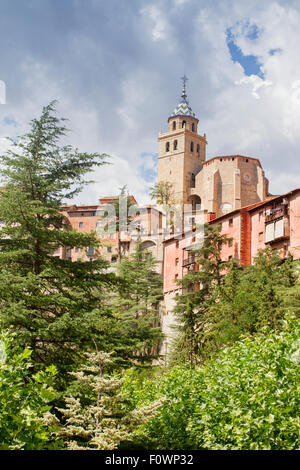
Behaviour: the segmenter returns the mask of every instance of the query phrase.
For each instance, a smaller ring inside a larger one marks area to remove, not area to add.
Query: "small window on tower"
[[[191,188],[195,188],[195,174],[192,173],[191,178]]]
[[[178,141],[176,139],[174,142],[174,150],[177,150]]]
[[[173,130],[176,130],[176,121],[173,121]]]
[[[192,130],[194,133],[195,129],[195,125],[196,124],[192,123]]]
[[[186,121],[182,121],[182,127],[183,129],[186,125]]]
[[[190,151],[193,152],[194,150],[194,144],[195,143],[191,142],[190,147]]]
[[[197,152],[199,155],[200,151],[200,144],[197,144]]]
[[[170,143],[168,141],[166,144],[166,152],[169,152],[170,147]]]

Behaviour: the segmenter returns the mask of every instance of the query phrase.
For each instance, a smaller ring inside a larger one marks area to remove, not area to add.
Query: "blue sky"
[[[140,203],[149,200],[148,189],[155,182],[157,167],[157,137],[160,130],[166,131],[168,117],[179,100],[181,87],[180,78],[185,72],[189,78],[187,89],[190,103],[199,120],[199,133],[206,133],[208,141],[207,158],[218,155],[239,153],[259,158],[271,183],[270,188],[273,193],[280,193],[299,186],[300,108],[300,64],[298,50],[300,39],[300,5],[297,0],[259,1],[216,0],[212,2],[201,0],[67,0],[60,2],[49,0],[0,0],[0,40],[1,48],[0,79],[6,84],[6,104],[0,104],[0,151],[7,148],[6,136],[22,135],[31,117],[40,115],[41,107],[53,99],[59,99],[58,113],[69,119],[70,134],[67,141],[83,150],[103,152],[111,154],[111,165],[97,169],[91,177],[96,181],[82,192],[75,202],[94,203],[101,196],[115,194],[125,183]]]

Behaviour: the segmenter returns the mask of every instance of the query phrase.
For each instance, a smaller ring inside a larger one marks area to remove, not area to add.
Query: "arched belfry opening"
[[[192,205],[192,211],[194,215],[196,212],[196,210],[201,210],[201,200],[200,196],[196,195],[191,195],[188,202]]]

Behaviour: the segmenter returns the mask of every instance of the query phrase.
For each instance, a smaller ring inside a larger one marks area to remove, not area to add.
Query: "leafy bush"
[[[5,332],[0,335],[0,450],[15,449],[33,450],[50,449],[56,448],[55,442],[52,443],[52,425],[45,419],[51,408],[48,403],[55,398],[55,393],[53,389],[52,384],[56,371],[52,365],[43,372],[39,372],[33,375],[31,371],[32,365],[30,361],[31,352],[28,348],[20,352],[15,351],[13,347],[13,335]]]
[[[222,351],[217,359],[200,368],[193,369],[175,368],[155,381],[150,381],[140,384],[136,381],[132,383],[128,377],[126,386],[137,402],[151,400],[164,396],[166,400],[155,417],[149,420],[141,434],[137,434],[135,444],[141,447],[156,449],[264,449],[289,450],[299,448],[299,341],[299,324],[294,319],[285,323],[284,328],[279,334],[272,333],[266,330],[254,337],[245,337],[234,346]]]

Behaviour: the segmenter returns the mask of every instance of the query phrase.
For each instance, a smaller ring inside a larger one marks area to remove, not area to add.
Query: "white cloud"
[[[1,76],[7,86],[7,104],[0,106],[0,136],[23,134],[30,119],[39,115],[42,106],[54,98],[59,98],[59,114],[70,119],[69,126],[72,130],[68,140],[82,150],[111,153],[113,165],[97,169],[92,176],[97,182],[85,190],[76,202],[95,203],[99,196],[116,194],[125,183],[139,202],[147,202],[149,183],[140,177],[141,169],[153,171],[156,166],[152,158],[140,158],[143,153],[155,154],[158,150],[157,137],[160,129],[166,130],[169,113],[177,103],[181,87],[180,78],[185,71],[189,78],[187,90],[191,105],[199,120],[199,133],[206,133],[208,141],[207,158],[215,155],[240,153],[259,158],[270,181],[270,188],[273,193],[285,192],[299,185],[300,111],[300,63],[298,50],[300,42],[300,2],[250,0],[246,2],[185,0],[140,0],[140,11],[133,2],[126,2],[126,8],[119,14],[121,7],[115,11],[109,2],[94,2],[92,12],[84,6],[84,15],[75,18],[75,23],[64,23],[61,34],[47,21],[43,26],[51,39],[57,38],[57,50],[51,44],[39,46],[31,35],[31,24],[24,20],[26,29],[20,32],[19,47],[11,48],[6,60],[2,57],[2,69],[12,76]],[[226,29],[234,27],[237,44],[245,55],[256,55],[263,63],[264,80],[254,75],[246,77],[240,64],[232,62],[226,42]],[[16,128],[4,126],[3,120],[6,115],[12,116],[18,124]],[[247,35],[254,24],[259,32],[257,39],[250,39]],[[4,31],[0,34],[3,52],[8,48]],[[18,31],[16,27],[12,40],[17,41]],[[0,150],[6,144],[2,137],[0,141]],[[281,50],[272,55],[268,52],[275,49]],[[99,20],[106,19],[99,29]],[[14,56],[20,50],[20,56]]]
[[[147,19],[150,18],[152,40],[155,41],[163,40],[167,39],[168,34],[168,24],[165,18],[165,14],[156,6],[152,4],[145,7],[141,9],[141,15]]]
[[[272,85],[271,81],[261,79],[261,78],[256,75],[249,75],[251,76],[246,76],[235,82],[236,85],[246,84],[247,85],[251,85],[252,91],[252,96],[257,99],[260,99],[260,96],[258,92],[261,89]]]

